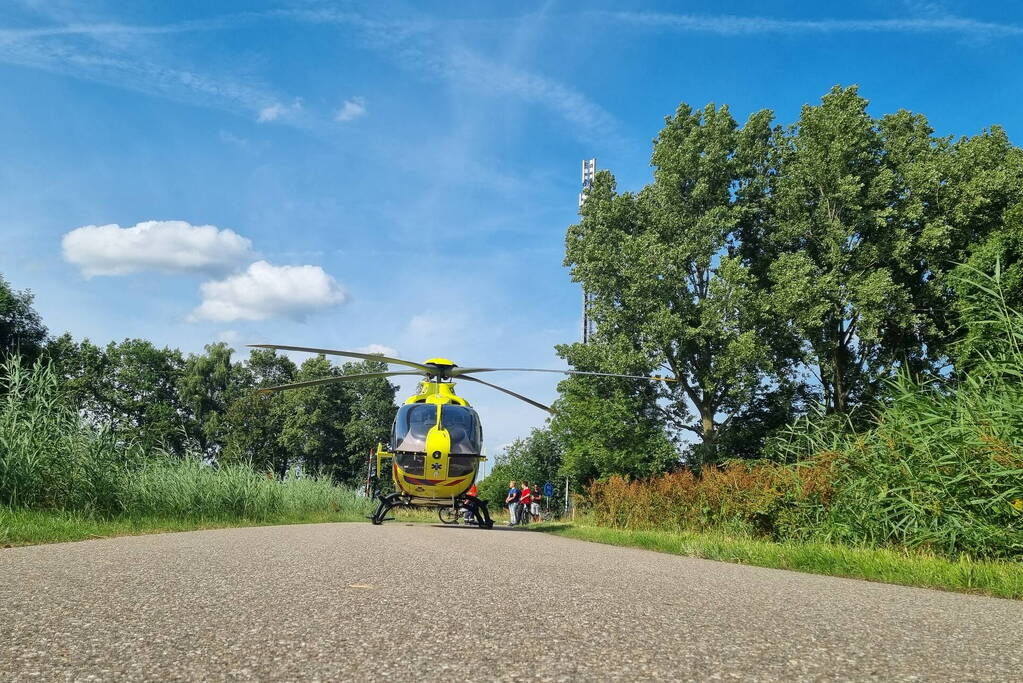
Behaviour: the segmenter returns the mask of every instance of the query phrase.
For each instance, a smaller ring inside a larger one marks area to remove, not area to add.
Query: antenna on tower
[[[579,197],[579,207],[581,209],[590,189],[593,183],[596,171],[596,158],[587,159],[582,161],[582,187]],[[592,299],[592,295],[587,292],[584,286],[582,294],[582,301],[581,336],[583,344],[588,343],[593,334],[592,323],[588,314],[589,303]]]
[[[579,207],[581,208],[586,198],[594,180],[596,169],[596,157],[591,159],[582,161],[582,189],[579,195]]]

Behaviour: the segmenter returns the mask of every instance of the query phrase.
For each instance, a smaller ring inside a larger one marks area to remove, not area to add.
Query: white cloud
[[[196,226],[184,221],[145,221],[124,229],[116,224],[82,226],[67,233],[62,239],[63,255],[65,260],[78,266],[86,277],[101,275],[121,275],[147,270],[214,273],[227,271],[252,257],[251,241],[228,229],[220,229],[212,225]]]
[[[397,350],[389,346],[378,344],[370,344],[365,346],[356,348],[356,352],[371,354],[379,354],[391,357],[400,357]]]
[[[285,105],[278,102],[262,108],[258,113],[257,121],[261,123],[274,121],[301,111],[302,107],[302,103],[300,99],[296,99],[291,105]]]
[[[366,100],[362,97],[354,97],[345,101],[336,115],[335,119],[340,122],[349,122],[366,115],[367,111],[366,106]]]
[[[318,266],[274,266],[264,260],[250,265],[246,271],[218,281],[212,281],[201,284],[202,304],[189,315],[189,321],[209,320],[222,322],[240,320],[261,320],[274,317],[285,317],[300,320],[310,313],[344,303],[349,298],[337,281]]]
[[[229,329],[217,333],[216,337],[218,341],[226,343],[229,345],[234,346],[240,342],[241,338],[241,334],[237,330]]]

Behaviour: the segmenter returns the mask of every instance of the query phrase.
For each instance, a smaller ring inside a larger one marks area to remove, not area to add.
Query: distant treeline
[[[0,357],[17,355],[23,368],[37,361],[48,364],[59,381],[61,395],[75,407],[86,424],[115,435],[118,440],[139,446],[137,453],[162,452],[181,459],[189,454],[216,463],[249,463],[259,470],[271,471],[282,477],[292,468],[328,476],[338,483],[354,484],[365,481],[367,454],[388,431],[395,412],[395,386],[380,378],[265,395],[257,394],[257,388],[342,374],[354,374],[384,370],[383,364],[369,361],[334,366],[322,356],[309,358],[300,366],[271,350],[254,349],[244,361],[234,361],[232,349],[225,343],[209,344],[203,353],[185,355],[179,349],[161,348],[146,340],[132,339],[99,347],[88,340],[76,341],[68,334],[50,339],[27,291],[16,291],[0,276]]]

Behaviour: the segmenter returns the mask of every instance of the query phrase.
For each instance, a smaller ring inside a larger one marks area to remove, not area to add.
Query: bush
[[[832,482],[835,456],[823,455],[796,466],[787,466],[769,462],[733,461],[718,467],[704,467],[701,473],[685,470],[642,481],[631,481],[618,477],[590,484],[588,495],[591,511],[598,523],[621,528],[686,530],[699,531],[723,529],[778,538],[803,536],[805,530],[818,520],[834,493]]]

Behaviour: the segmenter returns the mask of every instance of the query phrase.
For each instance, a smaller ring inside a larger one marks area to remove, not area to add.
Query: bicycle
[[[477,500],[478,514],[464,504],[465,500],[451,505],[438,508],[438,517],[443,524],[456,525],[463,523],[467,525],[488,529],[493,527],[493,522],[489,515],[485,502]]]
[[[440,521],[444,524],[459,524],[459,520],[463,515],[463,509],[452,506],[446,506],[438,508],[438,514]]]

